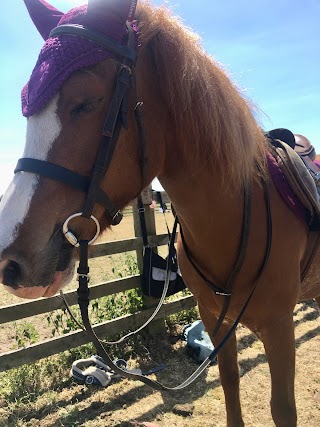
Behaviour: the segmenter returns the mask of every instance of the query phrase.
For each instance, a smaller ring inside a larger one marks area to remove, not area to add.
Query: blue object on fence
[[[214,349],[214,347],[207,332],[206,332],[202,320],[198,320],[188,325],[184,328],[183,335],[187,343],[187,349],[191,351],[192,356],[196,361],[200,363],[204,361],[211,353]]]

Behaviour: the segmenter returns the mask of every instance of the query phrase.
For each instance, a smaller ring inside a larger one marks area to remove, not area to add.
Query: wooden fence
[[[16,350],[0,354],[0,372],[15,368],[24,364],[31,363],[41,359],[90,342],[85,332],[81,330],[77,330],[58,337],[50,339]],[[59,296],[44,298],[12,305],[0,307],[0,324],[3,329],[5,323],[11,322],[63,308],[64,304]],[[92,249],[91,258],[98,257],[132,251],[137,251],[138,266],[141,272],[142,249],[143,247],[139,219],[135,202],[132,210],[136,238],[96,244]],[[146,298],[145,304],[146,308],[141,311],[123,316],[95,325],[94,329],[98,336],[115,335],[125,330],[135,330],[146,321],[154,310],[155,300]],[[141,283],[140,274],[90,286],[90,299],[96,299],[139,287]],[[146,190],[143,195],[149,244],[155,248],[168,243],[168,234],[155,235],[155,217],[154,210],[149,208],[152,198],[156,196],[150,190]],[[186,296],[177,300],[165,303],[160,310],[155,319],[162,319],[167,316],[195,306],[195,299],[191,296]],[[66,300],[70,306],[77,305],[77,296],[76,291],[65,292]],[[164,194],[164,201],[168,202]]]

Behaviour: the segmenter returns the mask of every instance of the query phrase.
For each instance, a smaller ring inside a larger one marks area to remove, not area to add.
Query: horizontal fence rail
[[[142,249],[143,241],[141,237],[135,237],[135,238],[103,243],[99,243],[94,245],[90,253],[90,258],[93,258],[102,256],[115,254],[137,250]],[[168,234],[163,234],[161,235],[154,235],[148,236],[148,242],[150,247],[155,247],[167,244],[169,240]]]
[[[37,315],[53,311],[53,310],[65,308],[62,298],[58,295],[50,298],[43,298],[23,303],[5,306],[0,309],[0,324],[3,323],[19,320],[29,317],[31,312],[33,316]],[[99,298],[139,287],[141,284],[141,276],[139,275],[124,278],[90,286],[90,298],[91,300]],[[66,300],[70,306],[78,304],[76,290],[64,292],[64,295]]]
[[[30,346],[6,353],[3,353],[0,357],[0,372],[20,366],[21,364],[31,363],[42,358],[47,357],[78,346],[88,343],[90,340],[85,331],[78,330],[59,337],[50,339]],[[129,314],[118,318],[95,325],[93,328],[98,336],[105,335],[116,335],[129,328],[134,330],[148,320],[154,310],[150,308],[133,314]],[[187,296],[175,301],[164,304],[155,318],[160,319],[183,310],[189,309],[195,306],[195,299],[191,296]]]
[[[21,366],[23,364],[32,363],[43,358],[54,355],[89,342],[86,332],[78,330],[64,335],[43,341],[26,347],[0,354],[0,372]],[[34,300],[0,307],[0,324],[5,324],[33,316],[52,312],[65,307],[61,297],[58,295],[53,297]],[[128,239],[95,244],[91,249],[90,258],[94,258],[126,252],[137,251],[138,265],[141,273],[141,259],[143,244],[140,227],[138,225],[136,203],[131,207],[125,210],[126,215],[132,215],[134,219],[136,237]],[[154,309],[146,304],[147,308],[132,314],[125,315],[93,326],[93,328],[98,335],[116,335],[126,330],[134,330],[141,326],[150,316]],[[141,274],[96,284],[90,286],[90,299],[95,300],[110,295],[141,287]],[[143,196],[148,234],[148,240],[151,247],[156,247],[168,244],[169,239],[168,234],[156,235],[154,223],[155,219],[155,210],[149,208],[152,199],[156,201],[157,193],[150,193]],[[155,318],[155,320],[192,308],[196,305],[194,296],[185,296],[173,301],[165,303]],[[65,299],[71,307],[78,303],[76,290],[64,292]],[[162,196],[164,203],[170,202],[164,192]]]
[[[19,320],[29,317],[31,312],[33,316],[40,314],[46,313],[60,308],[64,308],[64,304],[60,296],[56,296],[48,298],[41,298],[36,300],[5,306],[0,308],[0,324],[13,321]],[[90,286],[90,299],[95,299],[139,287],[141,286],[141,275],[136,275]],[[115,241],[94,245],[90,258],[99,257],[137,250],[142,248],[142,238],[135,238],[131,239]],[[160,235],[148,236],[149,242],[151,247],[155,247],[167,244],[169,239],[167,234]],[[77,304],[77,295],[76,291],[67,291],[64,294],[69,305],[73,305]]]

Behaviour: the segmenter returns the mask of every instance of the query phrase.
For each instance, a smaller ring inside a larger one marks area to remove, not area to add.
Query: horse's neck
[[[171,172],[167,170],[164,176],[160,175],[159,179],[167,192],[182,222],[191,230],[194,228],[199,229],[199,221],[207,230],[219,228],[224,222],[230,227],[229,221],[230,217],[236,220],[242,216],[243,194],[241,190],[226,190],[221,182],[212,171],[203,169],[196,170],[193,165],[186,163],[185,164],[180,156],[175,167]]]
[[[186,160],[181,151],[175,167],[171,158],[169,168],[167,167],[164,176],[160,175],[159,179],[167,192],[176,211],[183,229],[185,238],[192,253],[196,259],[201,259],[201,267],[210,274],[210,267],[214,259],[213,275],[222,281],[226,279],[231,270],[237,254],[242,228],[243,204],[243,191],[226,191],[223,185],[213,171],[207,170],[203,167],[192,165],[190,161]],[[205,164],[205,158],[202,163]]]

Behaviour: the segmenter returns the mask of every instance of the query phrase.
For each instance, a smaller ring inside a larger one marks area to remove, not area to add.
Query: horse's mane
[[[232,82],[220,65],[211,58],[202,48],[200,44],[200,37],[187,28],[165,6],[157,8],[146,1],[138,8],[137,15],[141,28],[141,50],[151,48],[158,74],[155,79],[160,86],[162,95],[175,121],[177,136],[180,140],[193,141],[188,147],[191,157],[198,153],[201,158],[208,160],[209,164],[220,170],[220,177],[230,184],[242,185],[252,176],[255,160],[264,165],[263,146],[264,136],[253,115],[254,108],[250,102],[243,97],[240,91]],[[191,146],[195,147],[195,152],[190,151]]]

